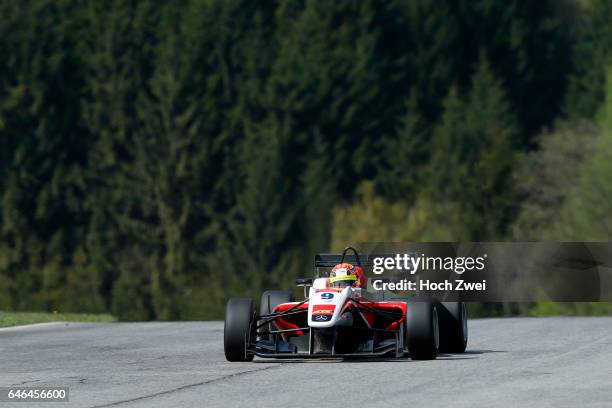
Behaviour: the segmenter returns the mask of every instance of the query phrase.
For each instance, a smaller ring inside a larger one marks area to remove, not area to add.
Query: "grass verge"
[[[608,316],[612,315],[612,302],[550,302],[539,302],[534,307],[529,310],[528,315],[538,317],[561,316]]]
[[[111,322],[116,320],[113,316],[106,314],[87,314],[65,313],[23,312],[8,312],[0,311],[0,327],[5,327],[57,321],[86,322]]]

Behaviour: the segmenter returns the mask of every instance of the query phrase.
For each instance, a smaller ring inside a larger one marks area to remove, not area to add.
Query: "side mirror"
[[[312,278],[299,278],[297,279],[296,280],[296,286],[300,287],[300,286],[304,288],[304,299],[308,298],[308,293],[307,289],[312,286],[313,282]]]
[[[299,278],[297,279],[296,280],[296,286],[304,286],[304,287],[308,286],[312,286],[313,281],[312,278]]]

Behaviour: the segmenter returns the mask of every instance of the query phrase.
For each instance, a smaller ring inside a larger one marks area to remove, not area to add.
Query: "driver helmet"
[[[357,272],[355,267],[351,264],[347,263],[342,263],[333,267],[329,279],[330,286],[336,288],[342,288],[352,286],[357,286],[358,280]]]

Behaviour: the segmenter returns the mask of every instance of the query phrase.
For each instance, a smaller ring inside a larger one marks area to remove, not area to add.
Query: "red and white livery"
[[[265,291],[258,311],[252,299],[234,298],[227,301],[224,334],[224,346],[226,358],[230,361],[250,361],[255,356],[266,358],[381,357],[385,356],[400,357],[409,356],[413,359],[435,359],[439,352],[450,353],[463,353],[467,344],[467,317],[464,302],[438,302],[433,299],[405,298],[398,297],[393,293],[367,290],[369,282],[365,277],[363,269],[374,256],[366,257],[363,264],[356,250],[348,246],[341,254],[316,254],[315,259],[315,279],[298,279],[295,284],[304,287],[306,296],[302,301],[295,301],[292,291]]]

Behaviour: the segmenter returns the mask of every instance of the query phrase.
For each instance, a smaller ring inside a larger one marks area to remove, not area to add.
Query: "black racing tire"
[[[225,312],[224,337],[224,351],[227,360],[235,362],[253,360],[254,354],[247,351],[250,341],[255,338],[256,309],[253,300],[244,298],[232,298],[227,301]]]
[[[278,305],[283,303],[292,302],[296,299],[292,291],[268,290],[262,294],[259,311],[261,315],[271,314]],[[272,323],[262,326],[261,331],[269,331],[275,329]],[[273,341],[273,335],[263,335],[258,338],[264,340]]]
[[[433,301],[410,301],[407,305],[406,328],[405,334],[406,336],[406,344],[412,360],[431,360],[436,359],[438,353],[439,341],[439,333],[437,309]]]
[[[466,306],[464,302],[443,302],[438,304],[438,313],[440,328],[440,347],[439,349],[441,353],[462,353],[466,350],[468,339],[467,314]]]

